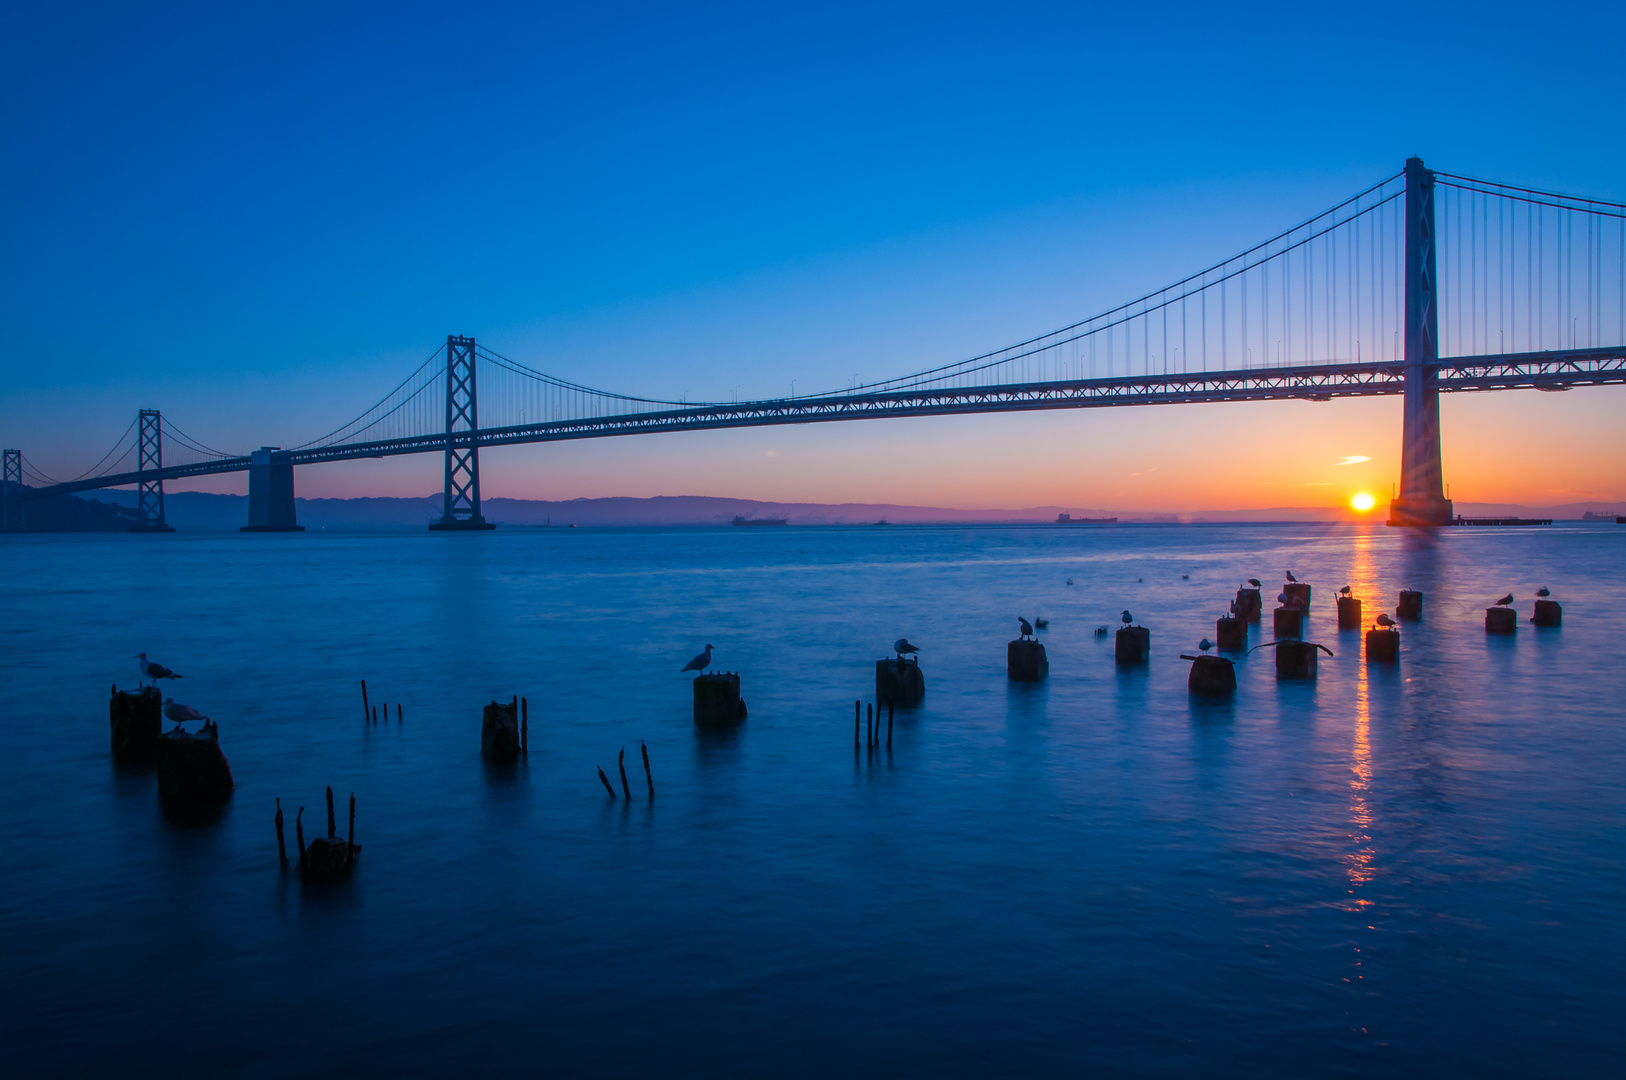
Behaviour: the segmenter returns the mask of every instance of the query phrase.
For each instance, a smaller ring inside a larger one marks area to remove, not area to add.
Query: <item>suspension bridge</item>
[[[164,483],[184,478],[247,471],[250,491],[248,531],[295,531],[294,470],[297,466],[418,453],[444,454],[443,514],[432,530],[492,529],[481,512],[479,450],[485,447],[661,432],[919,416],[1121,406],[1402,395],[1402,470],[1389,524],[1435,527],[1454,520],[1442,475],[1439,393],[1518,389],[1557,390],[1626,383],[1626,204],[1559,194],[1429,170],[1415,157],[1399,171],[1326,211],[1218,264],[1095,316],[1010,346],[903,376],[829,392],[765,400],[691,403],[607,392],[551,376],[461,336],[451,336],[379,402],[342,427],[300,446],[227,454],[189,437],[157,410],[143,409],[107,455],[82,475],[66,480],[46,476],[17,449],[4,449],[0,496],[6,530],[24,529],[30,500],[109,487],[137,487],[137,531],[165,531]]]

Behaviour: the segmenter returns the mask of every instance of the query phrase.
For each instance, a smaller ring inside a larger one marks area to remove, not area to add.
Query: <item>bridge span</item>
[[[1441,470],[1438,393],[1520,389],[1559,390],[1626,383],[1626,206],[1436,173],[1411,158],[1403,171],[1236,257],[1102,314],[1000,350],[894,379],[835,392],[758,401],[689,403],[605,392],[555,378],[454,334],[382,401],[345,426],[305,445],[233,454],[212,450],[172,426],[155,410],[143,410],[110,455],[81,477],[25,486],[26,458],[6,449],[0,497],[6,529],[21,528],[32,499],[110,487],[137,485],[139,530],[167,530],[162,504],[165,481],[245,471],[250,475],[250,531],[296,530],[293,473],[295,466],[422,453],[445,455],[444,516],[430,528],[481,531],[479,449],[487,447],[662,432],[974,413],[1386,395],[1403,395],[1402,473],[1389,524],[1437,526],[1453,520]],[[164,462],[165,433],[188,460]]]

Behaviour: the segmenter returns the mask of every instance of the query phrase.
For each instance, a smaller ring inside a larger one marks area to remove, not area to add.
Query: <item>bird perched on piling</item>
[[[1284,571],[1286,580],[1291,583],[1297,583],[1298,579],[1296,577],[1290,570]]]
[[[1379,613],[1374,621],[1380,626],[1386,628],[1392,628],[1397,625],[1396,621],[1390,617],[1387,613]]]
[[[1126,609],[1120,612],[1120,619],[1121,623],[1127,626],[1133,623],[1134,619],[1130,611]]]
[[[1213,648],[1213,643],[1205,637],[1199,642],[1199,646],[1200,651],[1205,653]]]
[[[1025,639],[1033,636],[1034,631],[1032,626],[1024,617],[1018,617],[1021,634],[1021,638]]]
[[[714,646],[708,643],[703,652],[690,660],[680,673],[691,671],[703,671],[710,667]]]
[[[1344,596],[1349,596],[1352,592],[1352,586],[1346,585],[1339,590],[1340,594]]]
[[[906,637],[901,637],[894,642],[894,649],[900,658],[906,654],[915,654],[919,652],[918,648],[909,642]]]
[[[1262,587],[1262,582],[1258,579],[1250,578],[1248,581],[1249,585],[1256,589]]]
[[[153,679],[155,687],[158,679],[177,679],[183,677],[167,667],[154,661],[149,661],[148,654],[143,652],[135,657],[138,661],[138,666],[143,677]]]
[[[1514,598],[1513,594],[1509,593],[1502,598],[1496,601],[1494,606],[1509,606],[1514,602]]]
[[[192,721],[202,721],[207,719],[197,710],[191,706],[176,702],[171,698],[165,698],[163,702],[163,713],[169,719],[176,722],[178,727]]]
[[[1544,598],[1550,597],[1551,591],[1548,587],[1543,587],[1537,591],[1536,595],[1539,597]]]

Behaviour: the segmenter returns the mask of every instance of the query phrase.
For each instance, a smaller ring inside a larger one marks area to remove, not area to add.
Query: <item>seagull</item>
[[[1036,617],[1033,624],[1038,628],[1046,628],[1049,624],[1049,620],[1041,617]]]
[[[1259,579],[1251,578],[1247,581],[1252,587],[1257,588],[1263,587]]]
[[[1133,623],[1133,617],[1130,611],[1126,609],[1121,611],[1120,618],[1121,622],[1125,625],[1129,625]]]
[[[1291,583],[1296,583],[1298,580],[1292,572],[1289,569],[1288,571],[1284,571],[1286,580]]]
[[[894,650],[901,657],[906,654],[916,654],[920,650],[909,642],[906,637],[901,637],[894,642]]]
[[[1537,591],[1536,596],[1544,598],[1551,596],[1551,589],[1544,587]]]
[[[153,679],[155,686],[158,679],[177,679],[182,677],[163,665],[153,661],[149,661],[147,654],[143,652],[135,657],[138,661],[138,667],[143,677]]]
[[[1346,596],[1352,595],[1352,586],[1346,585],[1339,590],[1341,595]]]
[[[1495,602],[1495,606],[1510,606],[1514,601],[1514,595],[1510,593]]]
[[[176,722],[178,726],[190,721],[199,721],[207,719],[197,710],[191,706],[176,702],[171,698],[165,698],[163,704],[164,715],[169,719]]]
[[[714,646],[708,643],[704,651],[693,658],[688,663],[680,672],[695,671],[703,671],[710,666]]]
[[[1387,628],[1391,628],[1397,625],[1395,620],[1390,617],[1387,613],[1379,613],[1375,620],[1378,625]]]
[[[1199,650],[1206,653],[1206,652],[1213,648],[1213,643],[1205,637],[1199,643]]]
[[[1034,631],[1032,626],[1024,617],[1019,617],[1019,621],[1021,632],[1021,637],[1025,638],[1033,635]]]
[[[1289,603],[1287,595],[1283,592],[1278,594],[1277,601],[1280,604],[1285,605]]]

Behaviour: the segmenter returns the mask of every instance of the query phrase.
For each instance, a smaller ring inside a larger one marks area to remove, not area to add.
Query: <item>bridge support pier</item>
[[[476,343],[474,338],[449,335],[446,344],[446,392],[445,459],[443,516],[428,527],[436,531],[478,531],[495,529],[495,524],[487,522],[481,514],[477,432]]]
[[[250,454],[249,482],[249,524],[239,530],[245,532],[290,532],[305,531],[297,522],[294,489],[294,468],[287,455],[278,453],[278,447],[262,447]]]
[[[23,507],[20,497],[23,490],[20,450],[7,448],[3,452],[3,467],[0,471],[0,532],[20,532],[25,530]]]
[[[1392,499],[1389,526],[1444,526],[1453,522],[1453,506],[1444,494],[1439,417],[1438,365],[1437,240],[1434,203],[1435,176],[1418,157],[1406,162],[1405,335],[1402,476],[1398,498]]]

